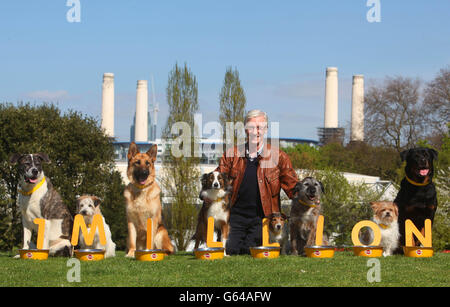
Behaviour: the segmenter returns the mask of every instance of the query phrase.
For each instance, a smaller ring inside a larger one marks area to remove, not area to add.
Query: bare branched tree
[[[424,128],[425,120],[423,113],[422,105],[420,101],[420,81],[417,79],[398,77],[393,78],[387,77],[382,85],[374,85],[369,88],[365,98],[365,113],[366,141],[370,144],[376,146],[381,145],[393,148],[399,152],[406,148],[413,147],[425,134]]]
[[[450,66],[447,67],[440,70],[440,71],[434,79],[426,85],[424,92],[424,112],[427,116],[429,121],[429,128],[431,128],[430,135],[442,135],[448,131],[447,124],[450,120]]]

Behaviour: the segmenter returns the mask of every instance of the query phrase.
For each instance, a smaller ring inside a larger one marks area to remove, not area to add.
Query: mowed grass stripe
[[[0,253],[0,286],[104,286],[123,286],[176,287],[181,286],[206,287],[211,286],[242,287],[259,286],[282,287],[311,286],[448,286],[450,282],[450,254],[436,253],[434,257],[421,259],[398,256],[379,258],[381,269],[381,282],[367,282],[367,271],[372,268],[367,266],[368,258],[356,257],[350,252],[336,252],[333,259],[314,259],[292,256],[281,256],[276,259],[254,259],[250,256],[235,256],[213,261],[204,261],[195,259],[192,253],[180,253],[170,256],[159,262],[141,262],[123,257],[126,253],[118,251],[116,257],[96,262],[81,262],[81,283],[67,282],[67,272],[72,268],[67,266],[67,258],[50,258],[44,261],[36,261],[13,259],[10,253]]]

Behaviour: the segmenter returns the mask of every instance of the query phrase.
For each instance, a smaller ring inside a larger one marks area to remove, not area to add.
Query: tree
[[[311,146],[308,144],[297,144],[296,146],[284,148],[283,149],[288,155],[294,168],[296,169],[313,170],[321,169],[320,162],[320,149],[317,147]]]
[[[378,147],[371,146],[363,142],[354,142],[344,146],[339,143],[332,143],[319,147],[312,147],[306,144],[299,144],[294,147],[282,148],[289,156],[294,168],[298,169],[317,170],[321,170],[330,168],[344,172],[349,172],[377,176],[384,180],[388,179],[395,182],[400,182],[404,174],[400,178],[401,163],[400,156],[394,149],[380,146]]]
[[[449,123],[450,115],[450,66],[447,67],[440,70],[440,71],[434,79],[426,85],[424,92],[424,110],[423,115],[426,115],[428,120],[428,126],[432,129],[431,133],[441,138],[448,130],[447,124]]]
[[[438,201],[438,206],[435,217],[433,228],[433,245],[438,249],[450,249],[450,136],[448,132],[446,132],[443,137],[441,149],[439,152],[438,161],[436,164],[436,174],[434,179],[436,186]],[[450,124],[446,124],[448,128],[450,128]]]
[[[193,131],[199,128],[194,126],[194,114],[198,109],[198,88],[196,78],[185,63],[183,69],[176,64],[169,74],[167,89],[167,100],[169,107],[169,115],[162,134],[163,138],[172,142],[170,153],[163,158],[164,172],[161,176],[160,181],[165,192],[165,196],[173,200],[170,209],[164,211],[170,216],[167,220],[167,224],[169,233],[174,240],[179,250],[185,250],[190,238],[193,234],[196,218],[197,209],[195,205],[198,199],[199,192],[198,188],[200,181],[199,158],[195,156],[195,148],[196,144]],[[179,152],[174,152],[176,146]]]
[[[13,210],[14,203],[12,199],[10,199],[7,192],[6,184],[3,180],[0,184],[0,250],[8,250],[12,248],[16,242],[17,234],[17,229],[19,229],[20,221],[21,220],[17,219],[13,220],[13,216],[12,212],[15,208]]]
[[[244,123],[246,100],[245,93],[241,85],[237,69],[232,70],[229,66],[226,71],[223,84],[220,95],[220,117],[219,115],[220,122],[224,130],[223,139],[225,144],[232,140],[234,145],[237,145],[238,138],[242,137],[243,129],[239,129],[239,127],[235,124],[239,122]],[[229,126],[230,131],[227,131],[227,123],[233,123],[234,126]]]
[[[122,196],[123,188],[120,174],[114,168],[114,153],[111,141],[100,128],[96,120],[71,110],[62,115],[59,109],[53,105],[47,104],[36,106],[21,103],[17,107],[9,103],[2,103],[0,107],[0,185],[6,194],[0,196],[0,220],[5,228],[4,219],[9,227],[0,233],[0,249],[10,249],[21,244],[22,238],[21,234],[22,230],[20,218],[20,213],[16,204],[18,179],[17,168],[9,163],[10,156],[15,153],[29,153],[46,152],[52,162],[43,165],[45,174],[52,182],[73,215],[75,214],[75,203],[76,195],[87,194],[93,194],[103,198],[102,211],[111,229],[113,239],[119,248],[125,245],[126,222]]]
[[[380,145],[393,148],[399,153],[406,148],[412,147],[420,138],[424,136],[424,125],[425,123],[422,106],[420,102],[420,81],[409,78],[398,77],[394,78],[387,77],[382,86],[371,86],[365,97],[365,121],[366,141],[370,144],[376,146]]]
[[[315,176],[324,186],[325,192],[322,196],[323,215],[325,219],[324,230],[328,237],[333,240],[335,245],[351,245],[351,230],[356,223],[362,220],[369,220],[373,214],[370,207],[370,202],[378,200],[379,194],[363,183],[356,183],[350,184],[341,173],[332,169],[328,169],[323,171],[318,171]]]

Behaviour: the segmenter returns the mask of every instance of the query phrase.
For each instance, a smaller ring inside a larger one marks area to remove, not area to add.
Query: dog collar
[[[303,205],[313,208],[315,208],[319,205],[309,204],[302,201],[302,200],[298,199],[298,202]]]
[[[27,196],[31,195],[33,193],[37,190],[43,185],[46,180],[45,181],[45,177],[43,177],[43,179],[33,188],[29,191],[24,191],[21,189],[18,190],[22,195]]]
[[[134,183],[133,182],[133,186],[134,186],[139,189],[141,190],[145,188],[150,186],[153,182],[150,183],[145,185],[146,184],[142,185]]]
[[[427,180],[423,183],[419,183],[412,180],[406,175],[405,176],[405,177],[410,184],[417,186],[425,186],[429,184],[428,179],[427,177]]]
[[[380,224],[382,223],[378,224],[382,229],[386,229],[390,227],[389,226],[385,224]]]

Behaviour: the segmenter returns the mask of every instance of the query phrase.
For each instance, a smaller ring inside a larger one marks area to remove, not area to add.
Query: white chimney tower
[[[106,135],[110,137],[114,137],[114,73],[103,73],[102,94],[102,111],[101,128],[104,129]]]
[[[135,134],[135,142],[148,142],[148,80],[138,80],[137,83],[136,101]]]
[[[364,141],[364,75],[354,75],[352,85],[352,104],[351,127],[351,141]]]
[[[325,128],[338,128],[338,69],[335,67],[327,67],[326,72],[326,77],[325,100],[325,104],[324,125]]]

